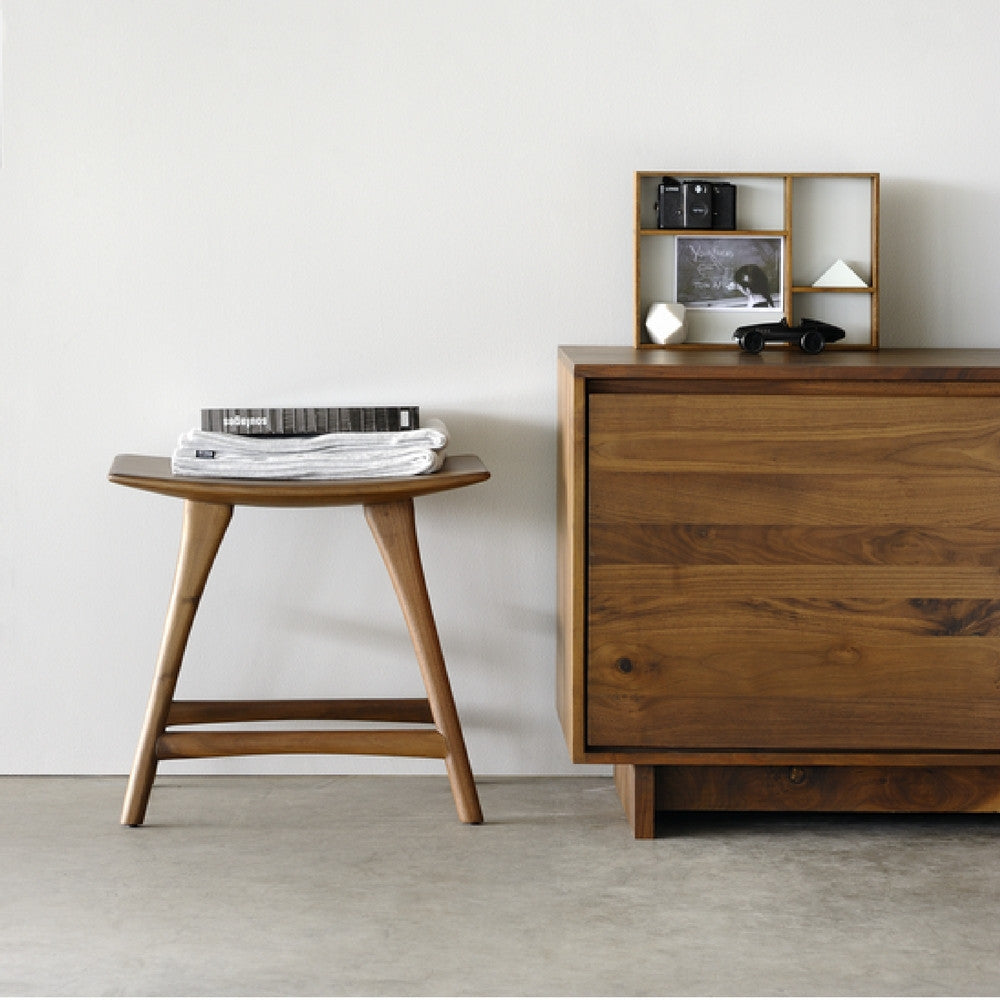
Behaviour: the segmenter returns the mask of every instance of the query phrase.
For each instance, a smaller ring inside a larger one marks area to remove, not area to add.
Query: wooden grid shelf
[[[659,351],[664,346],[652,342],[644,326],[651,303],[677,301],[676,275],[678,238],[720,238],[781,239],[781,303],[774,308],[740,308],[736,298],[731,308],[687,308],[688,337],[685,343],[668,345],[673,349],[738,349],[731,335],[737,327],[751,322],[786,319],[791,325],[806,317],[828,321],[846,329],[846,340],[828,346],[828,350],[877,349],[879,333],[879,173],[754,173],[662,170],[636,172],[634,215],[634,347]],[[736,186],[736,229],[658,228],[655,205],[659,183],[665,177],[727,181]],[[837,260],[843,260],[867,283],[863,286],[818,286],[813,283]]]

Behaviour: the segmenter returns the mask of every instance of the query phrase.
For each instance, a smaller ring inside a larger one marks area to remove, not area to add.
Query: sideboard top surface
[[[582,378],[632,377],[644,379],[710,379],[815,380],[890,381],[897,380],[991,382],[1000,380],[1000,349],[885,349],[878,351],[841,351],[815,356],[793,351],[766,351],[757,356],[740,351],[697,352],[678,350],[644,350],[613,346],[560,346],[560,363]]]

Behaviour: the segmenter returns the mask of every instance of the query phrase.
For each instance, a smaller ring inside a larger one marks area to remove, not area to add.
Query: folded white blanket
[[[304,437],[258,437],[194,430],[182,434],[172,455],[171,465],[173,474],[202,477],[292,479],[370,478],[415,475],[437,471],[443,463],[449,433],[441,421],[433,419],[417,430],[392,432],[342,432]]]

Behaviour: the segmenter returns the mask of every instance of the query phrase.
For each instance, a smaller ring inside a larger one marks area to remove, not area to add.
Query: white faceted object
[[[684,343],[687,335],[685,319],[685,306],[678,303],[658,302],[652,304],[648,310],[645,322],[645,326],[650,339],[654,343],[661,345]]]
[[[813,287],[857,287],[861,288],[868,287],[866,283],[843,259],[839,259],[813,283]]]

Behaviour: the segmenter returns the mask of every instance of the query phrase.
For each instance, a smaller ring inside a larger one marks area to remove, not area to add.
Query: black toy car
[[[843,339],[846,335],[844,330],[831,324],[819,320],[803,318],[797,326],[789,326],[785,318],[778,322],[753,324],[738,328],[733,335],[744,351],[753,354],[759,354],[767,342],[797,342],[802,350],[809,354],[819,354],[827,343]]]

